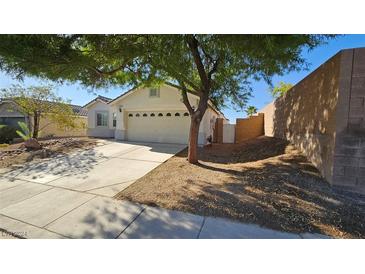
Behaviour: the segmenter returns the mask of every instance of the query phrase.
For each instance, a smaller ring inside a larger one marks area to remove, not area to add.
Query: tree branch
[[[219,63],[219,56],[215,62],[214,61],[213,68],[209,71],[208,76],[209,82],[211,79],[213,74],[217,71]]]
[[[194,61],[197,67],[198,73],[203,85],[204,91],[207,92],[209,91],[210,87],[209,79],[208,78],[198,49],[198,42],[194,36],[195,35],[187,35],[186,38],[187,43],[192,54],[194,59]]]
[[[127,62],[125,62],[125,63],[118,67],[109,71],[103,71],[97,68],[95,68],[93,69],[99,73],[97,74],[104,75],[112,75],[125,67]]]
[[[166,84],[170,86],[178,89],[181,90],[185,89],[188,92],[197,96],[199,96],[199,95],[196,91],[186,88],[186,86],[183,87],[182,85],[178,85],[168,81],[165,81],[165,85]]]
[[[194,111],[193,107],[192,107],[188,98],[187,91],[187,90],[184,84],[182,83],[181,82],[182,88],[182,90],[181,88],[183,102],[187,108],[191,116],[192,114],[193,116]]]

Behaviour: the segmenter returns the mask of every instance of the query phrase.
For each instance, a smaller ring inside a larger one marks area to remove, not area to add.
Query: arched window
[[[155,114],[153,113],[150,114],[151,117],[155,117]]]
[[[161,113],[159,113],[158,116],[161,117],[164,115]]]
[[[139,117],[140,117],[140,114],[138,113],[134,116]]]
[[[180,114],[179,113],[175,113],[175,116],[180,116]]]
[[[145,113],[144,112],[143,117],[147,117],[147,114]]]
[[[133,114],[130,113],[128,116],[129,117],[133,117]]]
[[[171,115],[171,113],[167,113],[166,116],[170,117]]]
[[[184,115],[185,116],[189,116],[189,113],[185,112]]]

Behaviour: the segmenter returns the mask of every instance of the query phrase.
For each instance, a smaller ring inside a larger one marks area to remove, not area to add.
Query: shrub
[[[12,143],[13,139],[17,137],[16,128],[8,126],[4,126],[6,127],[0,127],[0,143]]]
[[[22,122],[18,122],[18,127],[19,125],[20,130],[16,130],[17,135],[18,135],[25,141],[29,140],[31,137],[31,133],[26,123]]]

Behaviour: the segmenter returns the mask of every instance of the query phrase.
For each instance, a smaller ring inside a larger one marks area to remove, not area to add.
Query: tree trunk
[[[36,138],[38,138],[40,121],[40,116],[38,112],[34,112],[34,115],[33,120],[34,118],[33,131],[32,138],[38,139]]]
[[[198,163],[197,151],[198,143],[199,130],[201,119],[195,116],[197,115],[192,115],[191,118],[190,130],[189,137],[188,156],[188,161],[193,164]]]

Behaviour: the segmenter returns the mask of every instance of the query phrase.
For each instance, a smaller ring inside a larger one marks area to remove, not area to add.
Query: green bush
[[[8,143],[8,144],[12,142],[14,138],[18,137],[17,133],[16,132],[16,128],[7,126],[3,127],[0,127],[0,143]]]
[[[30,139],[31,137],[31,133],[26,123],[24,122],[18,122],[18,127],[19,125],[20,130],[16,130],[17,135],[18,135],[25,141]]]

